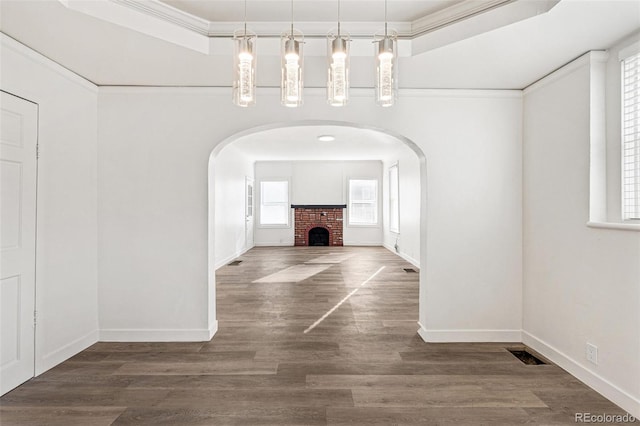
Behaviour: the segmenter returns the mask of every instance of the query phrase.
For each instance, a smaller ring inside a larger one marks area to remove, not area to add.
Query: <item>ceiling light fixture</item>
[[[376,102],[381,106],[386,107],[394,105],[397,94],[397,34],[394,30],[388,31],[387,14],[387,0],[385,0],[384,34],[376,34],[374,37],[376,77],[375,82]]]
[[[330,142],[335,140],[335,137],[332,135],[321,135],[317,137],[318,140],[324,142]]]
[[[327,37],[328,68],[327,91],[327,99],[329,104],[333,106],[343,106],[348,102],[349,80],[349,62],[350,38],[348,33],[341,33],[340,14],[340,0],[338,0],[338,10],[337,33],[330,32]]]
[[[301,31],[294,30],[293,23],[294,18],[293,9],[293,0],[291,0],[291,30],[283,33],[281,37],[281,102],[284,106],[291,107],[296,107],[302,105],[303,101],[303,49],[304,37]]]
[[[257,35],[253,32],[247,31],[247,1],[245,0],[244,5],[244,28],[234,32],[233,40],[234,46],[234,66],[233,97],[233,101],[236,106],[247,107],[255,104],[256,98],[255,94],[256,82],[256,65],[257,61],[256,48]]]

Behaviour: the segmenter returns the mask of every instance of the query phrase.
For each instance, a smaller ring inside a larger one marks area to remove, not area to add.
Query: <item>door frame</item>
[[[38,279],[38,233],[39,215],[38,211],[39,199],[39,175],[40,153],[40,139],[39,135],[40,117],[40,105],[34,101],[3,89],[0,89],[1,93],[31,104],[35,106],[35,152],[34,177],[35,181],[34,188],[34,219],[33,224],[34,228],[33,245],[33,263],[30,265],[33,270],[33,321],[31,324],[33,331],[31,337],[33,340],[33,361],[31,367],[31,377],[23,383],[37,376],[38,358],[38,335],[40,328],[38,325],[38,318],[37,314],[39,310],[38,297],[39,280]],[[12,389],[6,391],[7,393],[21,385],[19,384]]]

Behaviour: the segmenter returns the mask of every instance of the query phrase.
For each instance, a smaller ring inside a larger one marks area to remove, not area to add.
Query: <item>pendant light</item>
[[[303,101],[303,50],[304,36],[300,31],[294,30],[293,23],[293,0],[291,0],[291,30],[283,33],[281,37],[281,102],[284,106],[291,107],[296,107],[302,105]]]
[[[333,106],[342,106],[348,103],[349,79],[349,66],[350,38],[348,33],[341,32],[340,21],[340,0],[338,0],[338,14],[337,33],[331,32],[327,35],[327,56],[328,60],[327,79],[327,99],[329,104]]]
[[[386,107],[394,105],[397,94],[397,34],[394,30],[389,31],[387,21],[387,0],[385,0],[385,21],[384,34],[378,34],[374,35],[375,59],[375,80],[376,102],[381,106]]]
[[[233,73],[234,77],[233,86],[233,102],[238,106],[247,107],[255,104],[256,100],[255,92],[256,86],[256,65],[257,61],[256,48],[257,35],[253,32],[247,31],[247,1],[245,0],[244,5],[244,28],[234,32],[233,40],[234,48],[234,65]]]

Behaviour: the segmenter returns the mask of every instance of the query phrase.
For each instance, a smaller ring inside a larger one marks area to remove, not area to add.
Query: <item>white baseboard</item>
[[[584,366],[564,353],[526,331],[522,331],[523,343],[550,360],[590,387],[628,412],[628,413],[636,418],[640,418],[640,399],[639,399],[628,393]]]
[[[414,266],[419,269],[420,265],[419,261],[413,258],[402,252],[397,252],[394,247],[387,244],[383,244],[384,247],[393,253],[399,256]]]
[[[214,320],[212,324],[209,325],[208,334],[209,337],[208,340],[211,340],[217,332],[218,330],[218,321],[216,320]]]
[[[254,245],[257,247],[290,247],[294,246],[294,242],[256,242]]]
[[[476,330],[427,330],[422,324],[418,323],[419,327],[418,333],[423,340],[430,343],[459,342],[501,342],[518,343],[522,341],[522,335],[521,330],[488,330],[484,329]]]
[[[223,266],[227,265],[230,262],[244,254],[253,247],[249,247],[249,248],[244,249],[230,255],[220,260],[215,262],[214,269],[216,270]]]
[[[353,241],[343,241],[343,245],[346,246],[351,246],[358,247],[356,246],[369,247],[379,247],[383,244],[380,242],[373,242]]]
[[[99,333],[98,329],[91,332],[73,341],[62,347],[40,357],[37,361],[35,375],[37,376],[43,373],[79,353],[95,343],[98,342]]]
[[[217,321],[207,329],[102,329],[99,334],[101,342],[198,342],[209,341],[217,330]]]

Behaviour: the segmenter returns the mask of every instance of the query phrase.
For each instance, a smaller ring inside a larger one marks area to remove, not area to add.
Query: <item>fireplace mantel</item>
[[[343,209],[347,207],[346,204],[337,204],[333,205],[329,204],[317,204],[319,205],[313,204],[308,205],[298,204],[292,204],[291,207],[292,208],[319,209]]]

